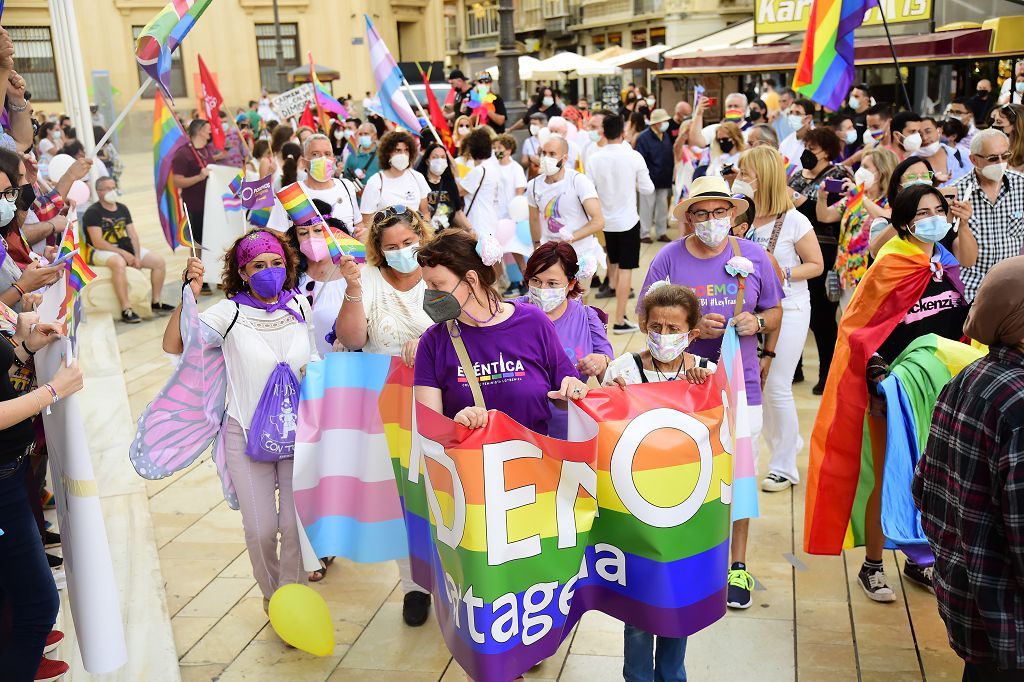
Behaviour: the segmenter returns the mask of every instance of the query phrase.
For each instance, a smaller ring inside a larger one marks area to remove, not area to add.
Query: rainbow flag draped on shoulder
[[[512,679],[555,652],[586,610],[598,610],[659,635],[677,637],[693,634],[724,616],[732,516],[757,508],[746,496],[756,494],[748,435],[742,444],[746,418],[741,388],[730,388],[730,380],[743,382],[743,372],[729,374],[724,360],[714,377],[701,386],[678,382],[596,390],[569,410],[570,438],[564,441],[533,433],[500,412],[490,411],[488,427],[471,431],[413,402],[412,371],[397,358],[337,352],[308,367],[300,401],[295,480],[295,507],[317,554],[339,554],[362,562],[409,556],[415,582],[432,591],[437,617],[448,648],[471,677],[481,682]],[[749,474],[751,485],[741,486],[738,479]]]
[[[154,103],[153,145],[155,186],[159,219],[165,238],[172,249],[188,242],[186,222],[179,193],[173,182],[171,167],[173,158],[179,149],[190,143],[174,117],[174,113],[166,103],[161,93],[157,91]]]
[[[806,38],[802,46],[793,83],[793,89],[831,110],[839,110],[854,79],[854,32],[863,22],[865,14],[869,9],[877,4],[877,0],[814,0],[810,16]]]
[[[962,293],[958,263],[949,251],[937,243],[932,259],[909,241],[895,237],[882,247],[874,264],[868,269],[840,323],[836,348],[824,393],[812,433],[805,505],[804,548],[808,553],[837,555],[845,548],[863,544],[865,509],[874,484],[873,461],[865,421],[868,399],[866,368],[869,359],[923,294],[930,278],[941,272]]]

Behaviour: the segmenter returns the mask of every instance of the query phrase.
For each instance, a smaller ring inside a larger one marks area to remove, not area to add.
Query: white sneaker
[[[791,481],[774,473],[770,473],[761,481],[761,489],[765,492],[779,492],[789,489],[793,484]]]

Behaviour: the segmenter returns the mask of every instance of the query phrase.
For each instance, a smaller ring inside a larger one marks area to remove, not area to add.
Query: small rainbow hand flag
[[[249,212],[248,221],[251,225],[258,227],[266,227],[268,224],[272,209],[268,207],[269,208],[253,209]]]
[[[307,224],[320,221],[319,215],[300,185],[296,182],[278,191],[277,196],[293,223],[297,225]]]
[[[356,263],[366,263],[366,252],[365,245],[361,242],[349,236],[332,229],[331,232],[333,239],[328,239],[328,249],[332,258],[337,263],[343,255],[349,255],[354,257]]]
[[[91,270],[82,257],[80,253],[76,253],[67,264],[68,274],[68,286],[75,291],[78,292],[96,277],[95,272]]]
[[[228,190],[231,196],[236,196],[241,188],[244,178],[244,172],[239,170],[239,173],[229,182],[228,186]]]

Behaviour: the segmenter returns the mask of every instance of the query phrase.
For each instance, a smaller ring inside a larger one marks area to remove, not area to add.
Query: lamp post
[[[498,59],[500,72],[499,85],[499,92],[506,105],[507,115],[507,126],[519,119],[525,111],[525,107],[518,97],[521,89],[518,68],[518,53],[515,46],[514,14],[513,0],[498,0],[499,36],[499,43],[496,55]]]
[[[275,55],[278,92],[284,92],[286,89],[284,79],[285,74],[284,67],[284,57],[279,16],[278,0],[273,0],[273,15],[275,34]]]

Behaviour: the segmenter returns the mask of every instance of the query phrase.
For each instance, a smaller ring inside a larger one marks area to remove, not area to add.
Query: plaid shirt
[[[979,185],[976,169],[955,182],[958,199],[971,201],[973,212],[968,224],[978,243],[978,258],[975,266],[962,269],[961,276],[967,300],[972,301],[983,278],[990,268],[1004,259],[1020,255],[1024,246],[1024,174],[1009,170],[1004,173],[996,203],[992,203]]]
[[[993,346],[987,355],[967,367],[944,387],[938,398],[924,455],[919,462],[913,483],[914,502],[921,511],[923,528],[936,558],[933,582],[940,614],[945,623],[952,648],[965,661],[1008,669],[1024,669],[1024,350]]]

